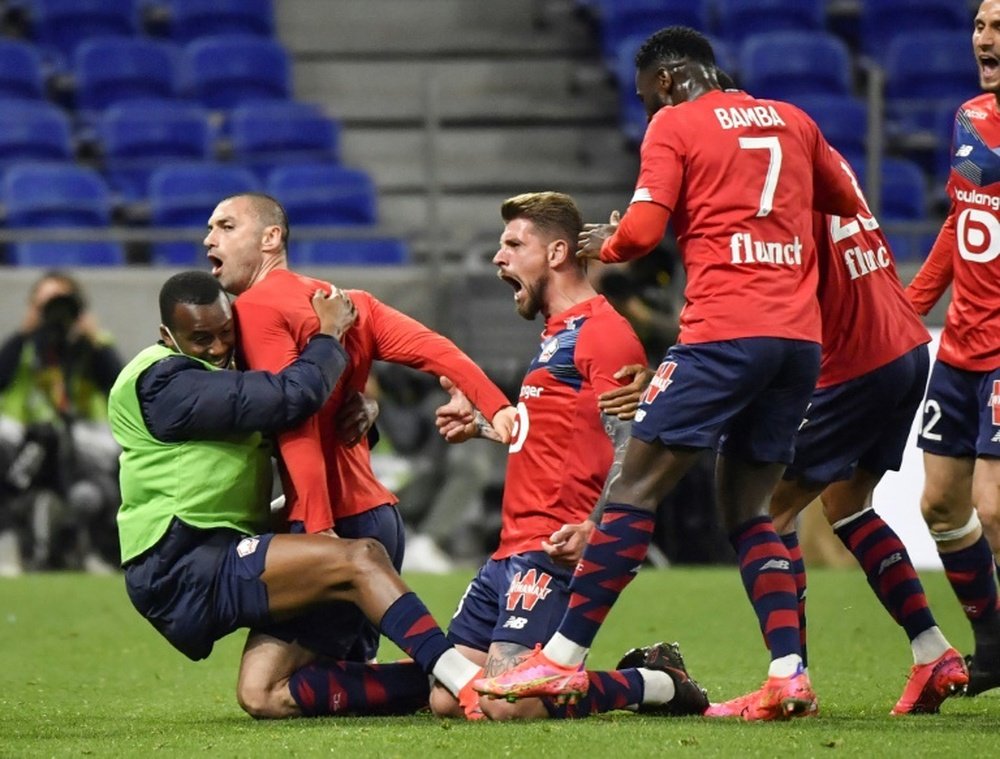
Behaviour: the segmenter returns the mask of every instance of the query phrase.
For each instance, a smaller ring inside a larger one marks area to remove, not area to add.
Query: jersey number
[[[509,453],[516,453],[521,450],[526,440],[530,427],[527,405],[523,401],[518,403],[516,408],[517,414],[511,434],[511,441],[509,445]]]
[[[859,199],[862,211],[856,216],[845,222],[841,216],[830,216],[830,231],[832,242],[837,243],[859,232],[863,228],[869,231],[879,228],[878,222],[870,212],[869,207],[855,176],[847,164],[842,162],[841,167],[848,176]]]
[[[764,217],[769,215],[773,208],[773,202],[782,163],[782,152],[778,136],[767,136],[765,137],[739,137],[739,144],[741,149],[754,150],[767,150],[769,154],[769,161],[756,217]]]
[[[921,432],[921,436],[929,440],[936,441],[941,441],[942,434],[932,431],[942,417],[941,409],[938,402],[934,400],[927,400],[924,406],[925,421]]]

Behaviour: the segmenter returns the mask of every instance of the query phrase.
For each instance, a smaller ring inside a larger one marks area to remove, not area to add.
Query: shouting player
[[[970,659],[969,696],[1000,686],[1000,619],[995,564],[1000,556],[1000,220],[1000,0],[984,0],[975,17],[972,39],[983,94],[964,103],[956,113],[951,150],[952,160],[947,189],[951,202],[949,213],[926,261],[906,291],[918,312],[926,315],[951,283],[953,292],[926,396],[918,444],[924,452],[925,483],[920,506],[948,578],[974,631],[975,650]]]
[[[772,656],[767,681],[760,692],[757,719],[768,719],[812,713],[816,700],[801,661],[795,582],[787,549],[774,529],[767,511],[771,494],[793,454],[795,436],[818,376],[821,335],[812,209],[852,218],[859,210],[856,191],[814,122],[794,106],[719,89],[712,46],[700,32],[673,26],[651,35],[636,55],[636,90],[651,119],[641,149],[641,166],[635,194],[621,224],[591,225],[581,237],[581,256],[621,262],[648,253],[661,239],[668,220],[672,218],[687,276],[679,343],[668,351],[639,408],[619,477],[611,485],[600,527],[592,533],[570,586],[571,600],[557,633],[538,652],[512,671],[473,683],[479,692],[508,697],[583,693],[590,686],[582,665],[601,623],[646,556],[657,506],[706,448],[717,448],[717,498],[739,560],[741,575]]]

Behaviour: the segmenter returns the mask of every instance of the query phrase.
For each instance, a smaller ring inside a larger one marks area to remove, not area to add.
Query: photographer
[[[107,395],[123,365],[107,334],[100,330],[78,283],[65,272],[49,271],[33,286],[21,330],[0,345],[0,533],[7,533],[5,551],[10,551],[11,532],[17,536],[17,545],[31,569],[82,568],[99,571],[117,563],[114,515],[119,501],[117,489],[117,449],[107,424]],[[16,572],[18,560],[8,554],[4,572]]]

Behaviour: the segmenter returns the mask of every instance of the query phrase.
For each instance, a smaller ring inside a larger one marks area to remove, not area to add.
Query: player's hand
[[[439,381],[442,387],[449,395],[449,401],[435,410],[435,423],[441,435],[450,443],[460,443],[477,436],[478,430],[475,420],[475,410],[472,404],[449,378],[442,376]]]
[[[598,405],[600,410],[609,416],[613,415],[624,421],[632,420],[639,406],[642,395],[646,387],[655,374],[646,365],[630,364],[621,368],[613,375],[615,379],[621,379],[629,376],[633,377],[632,382],[627,385],[602,393],[598,398]]]
[[[542,541],[542,548],[553,561],[564,565],[575,566],[581,558],[590,535],[596,527],[595,523],[589,519],[577,524],[565,524],[553,533],[547,541]]]
[[[491,425],[500,442],[506,444],[510,443],[517,417],[517,410],[512,406],[506,406],[498,411],[491,420]]]
[[[329,296],[323,289],[317,289],[312,298],[312,305],[320,321],[320,333],[331,335],[340,341],[357,319],[356,309],[350,298],[343,290],[331,286],[331,292]]]
[[[616,210],[611,213],[608,223],[604,224],[586,223],[578,238],[578,248],[576,254],[577,258],[600,260],[600,251],[604,241],[612,236],[618,228],[620,221],[620,213]]]
[[[379,404],[374,400],[369,398],[359,391],[347,396],[335,415],[334,422],[338,438],[343,445],[349,448],[356,445],[365,438],[378,416],[379,412]]]

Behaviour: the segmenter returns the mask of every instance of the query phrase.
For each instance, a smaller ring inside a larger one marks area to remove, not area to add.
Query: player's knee
[[[540,702],[536,699],[528,699],[511,702],[501,699],[482,698],[481,704],[484,714],[492,721],[506,721],[532,719],[547,716],[543,713],[539,713],[540,706]]]
[[[429,705],[432,712],[435,716],[442,717],[458,718],[464,716],[457,699],[445,687],[436,684],[431,690],[429,701]]]
[[[278,707],[271,689],[259,684],[240,682],[237,688],[237,700],[242,709],[249,715],[255,719],[276,719],[285,716]]]
[[[971,505],[967,503],[963,509],[945,494],[925,490],[920,506],[923,518],[928,528],[933,532],[943,532],[958,529],[968,520]]]
[[[349,562],[356,568],[358,576],[364,576],[376,573],[380,573],[393,568],[385,548],[379,541],[371,538],[362,538],[351,541],[349,552]]]

